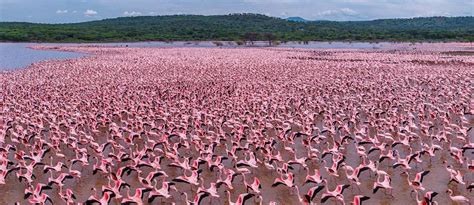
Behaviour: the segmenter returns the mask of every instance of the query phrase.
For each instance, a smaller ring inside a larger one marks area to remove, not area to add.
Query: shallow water
[[[82,44],[66,43],[0,43],[0,70],[9,70],[21,68],[28,66],[33,63],[44,60],[75,58],[84,56],[84,54],[70,52],[47,50],[36,50],[28,48],[29,46],[48,45],[57,46],[92,45],[109,46],[132,47],[204,47],[216,47],[215,43],[210,41],[192,42],[130,42],[108,43],[86,43]],[[306,44],[299,42],[287,42],[274,47],[291,48],[310,48],[314,49],[318,48],[337,49],[379,49],[393,43],[376,43],[359,42],[355,43],[341,42],[310,42]],[[232,48],[239,47],[235,42],[222,42],[222,48]],[[248,46],[255,46],[259,47],[268,46],[267,42],[260,41]]]
[[[57,59],[61,59],[74,58],[84,56],[84,54],[78,53],[60,51],[46,50],[34,50],[27,47],[29,46],[38,44],[24,43],[0,43],[0,70],[10,70],[25,67],[33,63],[44,60]]]
[[[217,47],[216,42],[210,41],[198,41],[190,42],[180,41],[172,42],[155,41],[151,42],[129,42],[107,43],[21,43],[0,43],[0,70],[9,70],[27,67],[31,64],[42,60],[75,58],[85,56],[85,54],[53,50],[38,50],[30,49],[29,46],[37,46],[41,45],[54,46],[75,46],[79,45],[88,46],[94,45],[105,46],[132,47],[139,47],[143,48],[150,47],[166,48],[179,47],[187,47],[210,48]],[[419,43],[415,44],[407,43],[381,42],[377,43],[369,42],[313,42],[308,43],[300,42],[288,42],[277,45],[272,45],[272,47],[285,48],[323,49],[367,49],[376,50],[380,49],[387,50],[406,50],[427,49],[425,48],[440,50],[469,50],[473,48],[472,44],[468,47],[459,47],[456,43],[452,44],[443,44]],[[252,44],[247,41],[247,45],[239,46],[234,42],[220,42],[219,47],[225,48],[258,47],[269,47],[268,42],[264,41],[257,41]],[[472,55],[472,51],[466,54]]]

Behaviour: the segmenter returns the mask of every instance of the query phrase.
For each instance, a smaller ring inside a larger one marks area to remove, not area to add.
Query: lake
[[[91,45],[112,46],[145,47],[216,47],[215,43],[208,41],[202,42],[133,42],[111,43],[86,43],[82,44],[62,43],[0,43],[0,70],[11,70],[25,67],[33,63],[44,60],[75,58],[85,56],[85,54],[60,51],[44,50],[35,50],[28,48],[28,46],[41,45],[50,45],[54,46],[63,45],[69,46],[74,45]],[[357,42],[353,43],[343,42],[310,42],[307,44],[295,42],[290,42],[281,44],[275,47],[292,48],[305,48],[314,49],[318,48],[335,49],[379,49],[387,45],[391,45],[393,43],[377,43]],[[238,46],[233,42],[221,42],[223,43],[222,47],[232,48],[233,47],[241,47],[243,46]],[[254,42],[254,46],[268,46],[267,42]]]
[[[54,51],[48,50],[34,50],[26,47],[32,45],[36,45],[31,43],[0,43],[0,70],[10,70],[18,68],[26,67],[32,63],[44,60],[53,59],[59,59],[74,58],[84,56],[85,54],[76,53],[70,52]]]

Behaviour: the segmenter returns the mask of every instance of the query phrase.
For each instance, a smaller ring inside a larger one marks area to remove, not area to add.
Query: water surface
[[[86,55],[80,53],[68,52],[48,50],[36,50],[28,48],[28,46],[37,45],[40,44],[26,43],[0,43],[0,70],[11,70],[28,66],[33,63],[44,60],[57,59],[63,59],[80,57]]]
[[[75,58],[84,56],[84,54],[70,52],[47,50],[35,50],[27,47],[38,45],[64,46],[85,45],[113,46],[130,47],[217,47],[216,42],[208,41],[182,42],[184,41],[170,42],[155,41],[157,42],[130,42],[108,43],[86,43],[82,44],[64,43],[0,43],[0,70],[9,70],[27,67],[31,64],[42,60],[59,59]],[[389,43],[369,43],[359,42],[355,43],[341,42],[311,42],[307,43],[299,42],[290,42],[277,45],[274,47],[293,48],[329,48],[342,49],[346,48],[361,49],[378,49]],[[220,42],[219,47],[231,48],[242,47],[263,47],[268,46],[268,42],[260,41],[239,46],[234,42]]]
[[[107,43],[85,43],[81,44],[73,43],[0,43],[0,70],[9,70],[27,67],[29,65],[36,62],[44,60],[75,58],[84,56],[87,54],[50,50],[34,50],[27,47],[32,46],[40,45],[59,46],[92,45],[105,46],[134,47],[199,47],[203,48],[210,47],[238,48],[245,47],[265,47],[269,46],[268,42],[262,41],[253,42],[253,44],[248,43],[245,45],[238,45],[234,42],[229,42],[197,41],[191,42],[180,41],[172,42],[154,41],[152,42],[129,42]],[[287,42],[276,45],[272,47],[289,48],[323,49],[391,49],[412,50],[424,44],[416,44],[383,42],[376,43],[366,42],[306,42]]]

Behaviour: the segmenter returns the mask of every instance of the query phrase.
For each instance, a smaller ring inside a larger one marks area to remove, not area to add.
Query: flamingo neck
[[[231,195],[229,191],[227,191],[228,199],[229,203],[231,200]]]

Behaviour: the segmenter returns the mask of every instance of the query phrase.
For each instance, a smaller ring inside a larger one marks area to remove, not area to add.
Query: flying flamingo
[[[210,183],[210,187],[209,188],[205,188],[204,184],[202,184],[202,186],[198,188],[197,193],[206,193],[211,196],[214,197],[219,198],[220,196],[218,194],[217,190],[216,183]]]
[[[53,174],[54,173],[50,172],[51,173],[51,177],[48,178],[48,185],[56,184],[60,187],[64,186],[64,181],[67,179],[73,179],[73,176],[68,173],[61,173],[57,178],[53,178]]]
[[[275,187],[279,185],[284,185],[290,188],[294,187],[295,186],[294,181],[294,177],[293,173],[289,172],[289,173],[284,175],[287,177],[283,178],[283,174],[280,174],[280,177],[275,179],[273,185],[272,183],[272,187]]]
[[[199,181],[198,183],[199,178],[199,174],[197,170],[193,170],[191,175],[189,176],[187,176],[184,172],[183,176],[179,176],[172,180],[173,181],[177,182],[181,182],[194,185],[199,185]]]
[[[245,201],[253,197],[254,195],[255,194],[247,193],[243,193],[239,195],[236,202],[232,202],[231,197],[231,193],[229,191],[225,191],[227,192],[229,205],[242,205],[246,202]]]
[[[102,197],[99,198],[96,194],[96,193],[88,198],[88,200],[84,203],[87,204],[93,204],[97,203],[101,205],[108,205],[110,201],[114,196],[114,194],[109,192],[104,192],[102,196]],[[95,191],[95,188],[92,189]]]
[[[209,194],[208,193],[200,192],[202,193],[197,193],[193,200],[194,201],[189,201],[188,198],[188,196],[186,192],[181,193],[184,195],[185,195],[185,200],[187,205],[200,205],[202,201],[205,197],[209,196]]]
[[[239,174],[235,172],[231,169],[224,169],[224,173],[227,173],[227,177],[223,180],[221,178],[217,180],[217,184],[216,182],[217,187],[222,186],[220,185],[225,184],[228,188],[232,190],[233,188],[232,181],[233,183],[234,177],[238,175]],[[221,172],[220,173],[221,175]]]
[[[321,191],[324,187],[323,185],[319,186],[315,186],[309,189],[308,191],[304,196],[304,198],[301,198],[300,193],[299,187],[297,186],[295,186],[296,192],[297,190],[297,195],[300,202],[300,203],[307,204],[312,204],[312,200],[316,197],[317,193]]]
[[[354,196],[352,203],[354,205],[362,205],[362,202],[370,199],[370,197],[365,196],[361,195],[358,195]]]
[[[243,178],[244,184],[246,187],[248,192],[248,189],[250,189],[254,192],[258,194],[260,194],[260,189],[262,188],[259,180],[257,177],[254,177],[254,182],[253,180],[252,184],[248,184],[246,181],[245,174],[242,174]]]
[[[422,185],[423,178],[431,171],[421,171],[423,172],[418,172],[415,177],[412,181],[410,181],[408,172],[402,172],[407,175],[407,181],[409,185],[410,185],[412,189],[411,193],[418,191],[418,190],[422,191],[426,190],[425,189]]]
[[[45,165],[44,170],[43,172],[46,173],[49,171],[55,170],[53,171],[60,172],[62,167],[67,169],[69,168],[61,162],[58,162],[54,167],[53,164],[53,157],[51,157],[51,165]]]
[[[385,189],[385,191],[390,190],[392,190],[391,184],[391,180],[390,176],[386,175],[384,175],[384,177],[383,181],[380,181],[380,176],[382,175],[379,175],[374,183],[373,190],[373,194],[374,194],[381,188]]]
[[[163,181],[162,183],[162,187],[160,189],[156,189],[155,187],[149,192],[148,199],[148,203],[152,203],[154,199],[158,197],[162,197],[167,199],[171,197],[170,192],[170,188],[171,188],[176,191],[178,190],[174,187],[174,183],[170,182]],[[154,181],[156,185],[156,178]]]
[[[314,172],[315,172],[314,175],[310,175],[309,172],[309,170],[310,169],[306,168],[307,172],[306,178],[304,184],[311,183],[321,184],[323,181],[323,179],[318,169],[315,169]]]
[[[44,193],[42,193],[38,196],[33,196],[33,198],[29,199],[28,202],[30,202],[32,204],[38,204],[42,205],[46,204],[47,201],[49,201],[52,205],[53,203],[50,197]]]
[[[151,189],[149,188],[139,188],[135,189],[135,194],[132,196],[130,196],[130,189],[127,185],[127,197],[125,197],[123,198],[121,203],[124,204],[132,204],[143,205],[143,197],[145,193],[151,191]]]
[[[29,198],[30,196],[37,197],[41,196],[43,190],[53,189],[49,186],[44,184],[39,183],[35,186],[34,190],[32,186],[28,187],[29,188],[25,189],[24,196],[25,199]]]
[[[342,195],[345,189],[349,187],[351,185],[342,184],[344,185],[337,185],[335,189],[333,191],[329,191],[328,187],[326,185],[326,192],[322,194],[321,201],[322,203],[326,202],[329,198],[335,198],[336,200],[344,202],[343,197],[343,195]]]
[[[438,195],[438,193],[433,191],[429,191],[425,193],[424,199],[429,203],[433,203],[433,198]]]
[[[122,194],[121,196],[120,191],[123,187],[127,186],[129,187],[130,185],[124,181],[120,179],[117,179],[113,177],[115,175],[111,175],[108,179],[108,185],[106,186],[102,186],[102,192],[108,191],[114,193],[115,197],[115,198],[119,199],[122,198]]]
[[[74,201],[76,198],[72,190],[70,189],[66,189],[66,191],[63,191],[61,187],[59,192],[60,193],[58,193],[62,200],[63,199],[66,203],[67,204],[74,203]]]

